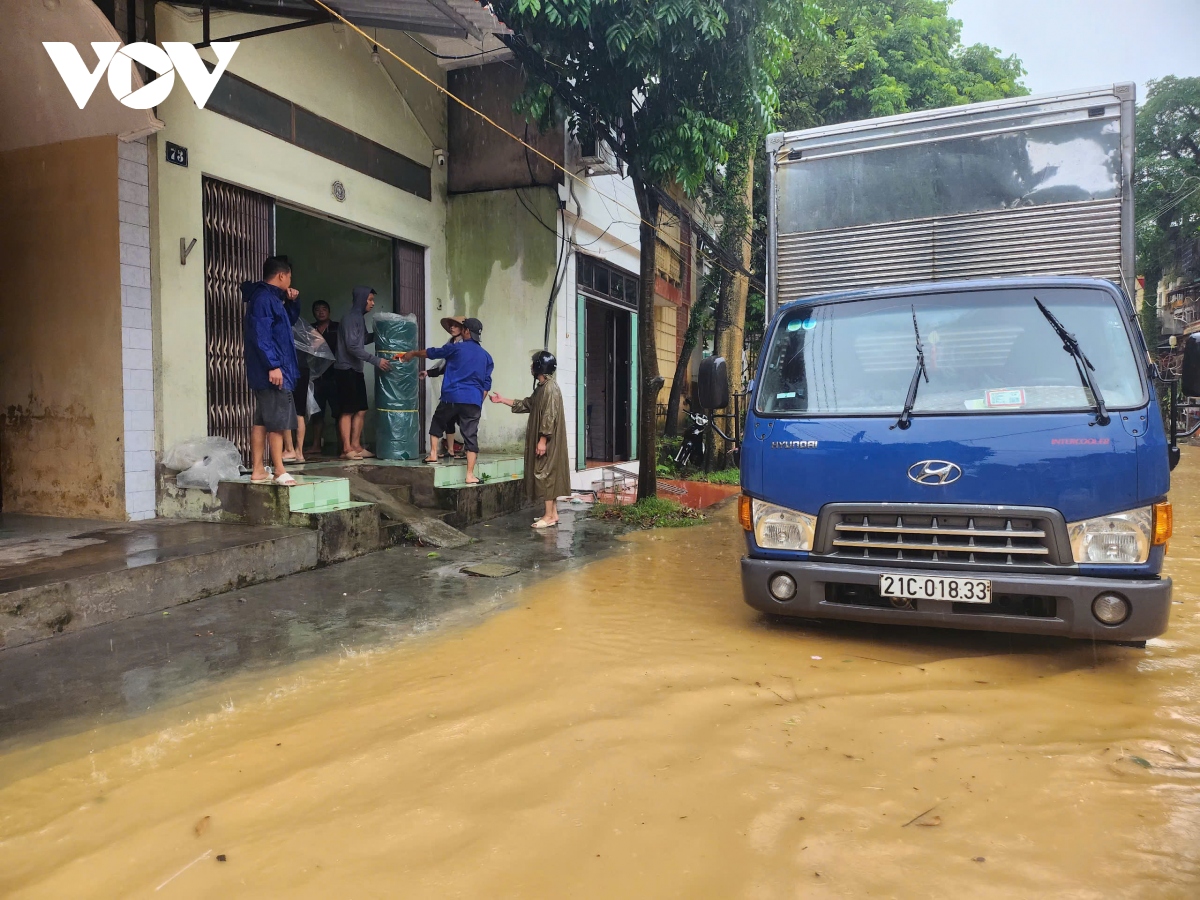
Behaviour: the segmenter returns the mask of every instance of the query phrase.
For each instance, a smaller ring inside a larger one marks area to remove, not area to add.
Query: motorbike
[[[689,421],[684,438],[674,458],[676,465],[680,467],[703,464],[705,452],[705,434],[709,424],[709,417],[703,414],[688,410],[686,414]]]

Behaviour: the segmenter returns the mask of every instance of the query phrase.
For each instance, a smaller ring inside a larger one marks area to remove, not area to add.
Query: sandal
[[[550,522],[546,522],[539,518],[531,527],[538,530],[546,529],[557,526],[559,523],[558,521]]]
[[[278,486],[289,487],[296,486],[298,482],[296,480],[291,474],[286,472],[274,478],[274,484]]]

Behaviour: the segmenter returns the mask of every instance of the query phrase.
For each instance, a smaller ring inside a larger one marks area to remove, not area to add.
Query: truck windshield
[[[1034,301],[1034,290],[989,290],[872,299],[797,307],[783,311],[768,348],[757,393],[757,412],[768,415],[899,415],[917,362],[913,318],[915,312],[923,344],[928,383],[921,383],[913,413],[976,413],[1094,409],[1094,397],[1082,382],[1074,360]],[[1137,358],[1118,303],[1106,291],[1083,288],[1041,288],[1036,295],[1076,339],[1095,367],[1096,381],[1110,410],[1140,407],[1146,401]]]

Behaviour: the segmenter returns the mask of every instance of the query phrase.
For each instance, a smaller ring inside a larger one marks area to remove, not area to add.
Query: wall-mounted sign
[[[165,146],[165,154],[166,162],[174,164],[183,167],[188,167],[188,151],[186,147],[183,147],[168,141]]]
[[[332,184],[332,193],[334,198],[339,202],[344,202],[346,198],[346,191],[342,182],[338,181],[334,181]]]

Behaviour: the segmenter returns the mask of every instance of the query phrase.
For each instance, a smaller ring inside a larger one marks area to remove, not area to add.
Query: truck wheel
[[[1116,646],[1133,647],[1133,648],[1144,649],[1147,643],[1144,639],[1139,641],[1114,641],[1110,643]]]

